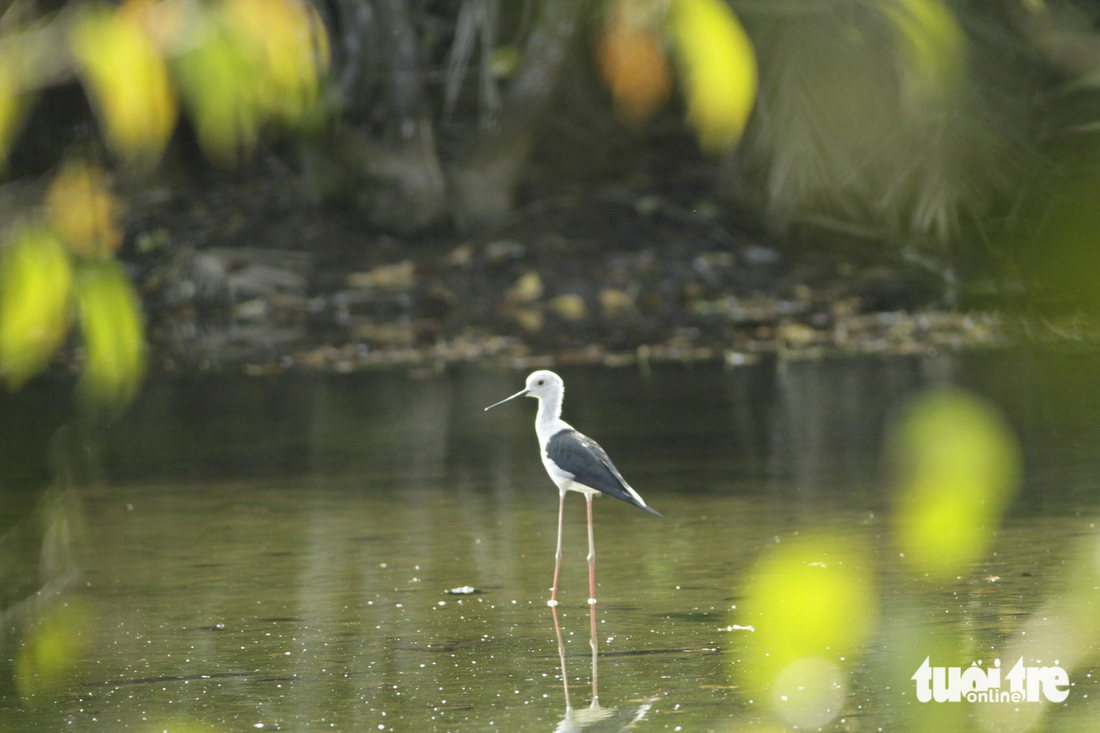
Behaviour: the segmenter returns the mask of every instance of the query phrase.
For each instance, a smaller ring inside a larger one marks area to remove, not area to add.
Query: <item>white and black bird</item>
[[[565,495],[569,490],[584,494],[587,502],[590,584],[589,604],[596,604],[594,573],[595,560],[592,503],[593,495],[607,494],[659,516],[626,481],[603,449],[593,440],[579,432],[561,419],[564,388],[563,380],[554,372],[540,369],[527,377],[525,389],[484,409],[488,410],[520,397],[538,398],[539,402],[535,425],[543,463],[550,477],[559,488],[560,494],[556,562],[551,598],[547,605],[555,606],[562,554],[562,526]]]

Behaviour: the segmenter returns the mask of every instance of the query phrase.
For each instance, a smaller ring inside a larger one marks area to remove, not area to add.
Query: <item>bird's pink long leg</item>
[[[567,711],[572,710],[568,689],[568,680],[566,667],[562,632],[555,606],[551,606],[552,610],[558,644],[565,698]]]
[[[595,559],[592,504],[592,495],[586,493],[588,522],[588,532],[589,548],[588,561],[590,573],[590,589],[589,604],[594,606],[596,602],[595,595],[595,584],[594,577]]]
[[[551,598],[548,604],[552,607],[557,605],[556,597],[556,593],[558,585],[560,569],[562,557],[562,533],[565,493],[563,490],[560,495],[558,528],[557,535],[557,542],[556,561]]]
[[[589,601],[590,609],[592,666],[593,706],[598,702],[597,667],[597,658],[598,644],[596,624],[596,606],[594,573],[595,561],[592,498],[592,494],[586,494],[587,506],[589,550],[588,560],[590,573],[590,594]]]

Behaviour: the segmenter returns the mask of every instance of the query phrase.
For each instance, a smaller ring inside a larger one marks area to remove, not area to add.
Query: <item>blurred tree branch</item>
[[[450,175],[456,216],[461,227],[477,228],[499,222],[511,212],[518,177],[533,147],[536,123],[544,112],[557,85],[564,60],[573,41],[582,9],[587,5],[583,0],[555,0],[541,3],[539,15],[525,45],[521,62],[506,93],[498,127],[494,129],[481,129],[467,149],[455,163]]]

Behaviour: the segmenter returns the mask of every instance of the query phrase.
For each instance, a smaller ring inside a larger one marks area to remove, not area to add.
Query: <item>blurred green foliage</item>
[[[180,94],[192,116],[203,148],[215,163],[231,164],[250,151],[260,128],[269,122],[292,126],[318,120],[323,82],[330,61],[327,34],[314,5],[304,0],[225,0],[207,3],[178,3],[149,0],[128,0],[118,5],[103,3],[74,4],[58,13],[45,12],[22,23],[15,19],[0,33],[0,46],[8,50],[0,55],[0,152],[7,154],[29,97],[74,73],[84,87],[107,144],[120,162],[144,170],[157,163],[177,126]],[[20,49],[37,53],[39,57],[15,58]]]
[[[184,99],[194,119],[195,128],[204,153],[212,160],[223,165],[230,165],[236,162],[244,152],[251,150],[257,141],[260,123],[253,85],[247,73],[248,56],[234,43],[229,30],[216,23],[208,30],[203,43],[181,55],[174,64]]]
[[[730,618],[743,629],[743,644],[729,648],[726,658],[735,681],[767,703],[771,719],[799,729],[824,727],[845,710],[853,690],[857,699],[911,694],[912,676],[927,658],[936,667],[967,667],[980,660],[990,667],[994,656],[1002,660],[1002,676],[1021,656],[1031,664],[1056,665],[1071,673],[1094,659],[1100,630],[1100,537],[1093,533],[1079,539],[1053,593],[1032,614],[1007,622],[1008,631],[974,626],[978,607],[943,606],[942,591],[980,572],[1022,475],[1021,452],[1013,433],[993,406],[961,389],[935,389],[914,398],[895,422],[883,448],[895,491],[888,533],[881,541],[890,550],[873,566],[870,538],[846,526],[817,527],[767,547],[747,575]],[[1050,703],[1022,705],[920,704],[907,697],[905,703],[858,715],[894,730],[928,731],[980,729],[988,731],[1033,730],[1049,717]],[[874,574],[898,571],[927,580],[906,597],[884,598],[880,622],[880,589]],[[963,616],[943,623],[945,611]],[[993,575],[982,581],[1001,581]]]
[[[324,29],[312,5],[291,0],[228,0],[209,9],[191,43],[173,62],[177,78],[205,154],[215,163],[232,166],[252,150],[267,119],[276,120],[291,127],[315,123],[319,110],[322,82],[328,67],[328,44]]]
[[[82,82],[108,146],[123,165],[145,171],[158,162],[176,127],[181,93],[204,152],[215,164],[232,165],[250,154],[266,124],[294,127],[317,124],[329,55],[326,31],[313,4],[299,0],[224,0],[208,3],[173,3],[150,0],[128,0],[120,5],[97,3],[76,5],[50,17],[38,29],[13,23],[0,32],[0,45],[43,48],[43,41],[66,41],[77,77]],[[119,204],[108,175],[97,167],[78,162],[64,165],[46,194],[49,223],[34,219],[11,230],[0,268],[0,362],[10,388],[17,388],[42,368],[63,343],[76,306],[86,357],[80,391],[86,404],[97,409],[118,409],[133,399],[144,375],[145,354],[140,302],[123,269],[112,259],[123,238]],[[50,55],[41,64],[9,62],[9,55],[0,53],[0,153],[6,154],[28,95],[67,73]]]
[[[587,41],[620,118],[638,128],[655,117],[678,86],[692,128],[704,152],[729,155],[727,162],[747,178],[744,196],[780,233],[802,225],[894,242],[941,244],[980,237],[994,245],[1012,243],[1018,212],[1036,196],[1028,181],[1043,168],[1042,147],[1066,135],[1092,150],[1096,144],[1088,138],[1100,35],[1094,31],[1095,8],[1085,4],[1012,0],[992,5],[920,0],[738,2],[734,0],[605,0],[587,7],[593,38],[567,40],[574,45]],[[227,167],[247,158],[267,129],[313,129],[328,115],[370,125],[385,117],[431,117],[432,66],[450,42],[446,118],[453,117],[472,42],[487,44],[479,98],[499,117],[498,81],[525,85],[519,66],[537,66],[544,52],[548,74],[557,75],[552,59],[564,51],[541,44],[531,22],[540,2],[467,13],[478,1],[418,7],[400,0],[385,12],[352,13],[355,4],[286,0],[214,0],[203,4],[129,0],[120,4],[68,4],[59,12],[36,6],[11,18],[0,38],[0,149],[8,149],[30,97],[76,75],[90,100],[104,138],[120,162],[139,169],[157,163],[178,124],[178,98],[208,160]],[[391,82],[394,99],[361,99]],[[1086,119],[1062,121],[1054,113],[1083,109]],[[407,49],[382,37],[391,33],[420,46]],[[430,167],[441,152],[429,139],[425,153]],[[341,66],[330,76],[333,48]],[[16,51],[38,49],[24,61]]]
[[[983,557],[1021,478],[1021,456],[1016,439],[997,411],[976,397],[956,389],[923,394],[908,407],[889,436],[887,454],[896,479],[893,520],[896,543],[907,563],[916,573],[939,579],[953,577]]]
[[[107,260],[83,266],[77,275],[75,292],[84,345],[87,353],[80,386],[84,399],[94,407],[113,408],[127,405],[136,394],[144,376],[145,358],[144,334],[139,301],[128,278],[116,261]]]
[[[72,680],[72,674],[89,650],[92,640],[92,607],[86,602],[73,596],[53,603],[36,616],[18,649],[15,660],[15,681],[18,692],[24,700],[40,704],[55,704],[55,694],[64,689]]]
[[[110,189],[110,179],[99,168],[72,161],[55,179],[47,196],[49,219],[19,226],[10,232],[0,258],[0,365],[10,389],[18,389],[30,377],[44,369],[67,335],[74,316],[78,317],[86,357],[80,389],[86,405],[95,411],[121,409],[133,399],[144,378],[145,346],[140,302],[130,281],[113,255],[122,238],[118,217],[118,206]]]
[[[0,364],[9,387],[18,388],[31,376],[42,369],[59,346],[67,332],[71,317],[69,309],[71,283],[73,277],[71,260],[60,239],[54,232],[40,225],[24,225],[13,233],[0,258]]]
[[[80,81],[106,143],[123,169],[146,170],[160,161],[183,113],[209,162],[230,167],[248,158],[268,132],[392,127],[406,143],[415,124],[427,133],[418,150],[423,159],[333,143],[333,150],[362,149],[368,161],[337,153],[348,175],[387,178],[367,184],[367,197],[403,202],[410,208],[365,205],[372,218],[396,210],[392,224],[416,229],[437,220],[450,205],[459,221],[477,221],[474,200],[497,201],[495,188],[441,203],[442,179],[466,180],[469,166],[506,170],[491,186],[515,187],[519,168],[535,146],[514,144],[528,133],[504,134],[496,125],[531,125],[537,114],[509,113],[496,84],[515,85],[516,104],[546,104],[551,89],[589,82],[554,62],[565,52],[591,51],[585,63],[597,67],[620,120],[639,129],[673,108],[667,101],[678,92],[701,150],[721,156],[738,184],[725,192],[754,209],[776,233],[811,231],[933,248],[955,243],[1008,271],[1015,285],[1096,302],[1087,283],[1099,271],[1086,230],[1095,192],[1034,186],[1033,180],[1060,173],[1060,158],[1043,155],[1053,144],[1092,150],[1097,48],[1096,9],[1088,4],[1010,0],[994,5],[921,0],[739,2],[735,0],[609,0],[585,6],[590,36],[564,32],[553,44],[541,40],[535,19],[544,3],[513,6],[476,2],[421,6],[398,0],[386,12],[354,14],[355,3],[322,3],[309,0],[220,0],[192,3],[127,0],[121,3],[64,4],[59,11],[33,4],[0,30],[0,151],[9,152],[32,96],[73,79]],[[466,161],[443,160],[455,146],[437,147],[431,134],[435,65],[450,56],[444,118],[454,120],[472,43],[485,45],[478,97],[490,119],[455,129],[459,137],[491,131],[501,150]],[[614,149],[596,107],[589,107],[595,145]],[[489,219],[506,215],[512,198],[503,193],[501,207],[487,207]],[[415,181],[430,179],[431,194],[418,197]],[[544,60],[549,83],[535,72]]]
[[[788,540],[766,551],[748,575],[743,591],[744,601],[733,614],[739,624],[753,626],[739,659],[731,659],[734,675],[751,689],[764,695],[773,712],[788,725],[813,728],[826,724],[840,713],[848,692],[848,662],[875,632],[878,614],[871,559],[858,540],[819,532]]]

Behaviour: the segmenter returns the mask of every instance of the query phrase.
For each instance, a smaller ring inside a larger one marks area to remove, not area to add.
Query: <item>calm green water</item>
[[[525,401],[485,414],[481,408],[518,390],[524,374],[468,371],[424,380],[397,375],[263,379],[223,378],[154,382],[123,421],[108,430],[66,429],[68,393],[56,386],[38,386],[2,403],[5,540],[8,586],[0,730],[573,730],[588,722],[592,690],[584,501],[569,496],[559,608],[572,714],[568,717],[554,619],[546,604],[553,568],[557,496],[538,459],[532,422],[535,404]],[[966,661],[995,657],[1071,592],[1072,567],[1086,561],[1100,511],[1100,390],[1093,389],[1100,358],[993,354],[956,358],[835,361],[739,369],[665,367],[645,380],[635,371],[566,369],[565,419],[599,440],[664,521],[608,498],[596,502],[598,687],[602,716],[587,730],[783,730],[737,675],[746,630],[733,629],[745,574],[762,551],[816,530],[857,538],[871,548],[881,618],[873,640],[850,663],[851,689],[829,730],[986,730],[975,705],[916,704],[909,675],[944,643],[960,648]],[[889,533],[890,500],[879,457],[884,427],[908,397],[943,381],[966,385],[1001,406],[1023,442],[1027,478],[986,560],[949,583],[922,582],[899,565]],[[1072,694],[1064,705],[1043,706],[1042,730],[1095,730],[1096,654],[1090,639],[1069,670]],[[59,648],[59,673],[42,661],[29,689],[14,684],[37,613],[56,619],[42,649]],[[446,594],[459,586],[474,586],[475,595]]]

